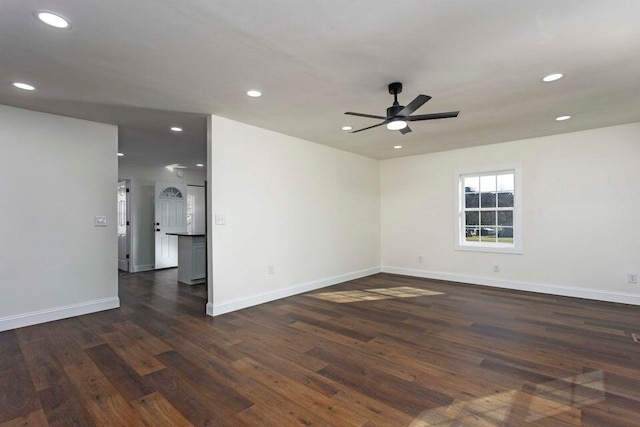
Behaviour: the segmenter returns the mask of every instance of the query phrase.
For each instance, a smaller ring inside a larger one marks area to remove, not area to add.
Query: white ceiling
[[[138,141],[134,151],[144,160],[161,162],[172,143],[189,163],[204,154],[205,115],[214,114],[371,157],[388,158],[640,121],[640,2],[636,0],[486,0],[403,0],[395,2],[376,0],[272,0],[108,0],[2,0],[0,10],[0,103],[117,124],[130,129],[121,132],[125,144],[130,136]],[[405,84],[399,101],[406,104],[420,92],[434,97],[415,114],[460,110],[459,118],[411,124],[414,132],[404,136],[381,127],[353,135],[339,130],[344,124],[362,128],[377,122],[343,115],[348,110],[383,116],[392,99],[385,86],[394,80]],[[34,10],[55,11],[71,20],[71,30],[55,30],[34,19]],[[11,88],[10,81],[26,81],[38,87],[32,94]],[[562,71],[567,77],[554,83],[541,83],[542,76]],[[244,94],[248,88],[262,89],[264,96],[253,100]],[[173,135],[166,129],[174,124],[186,128],[183,135]],[[555,116],[570,114],[573,119],[557,123]],[[162,139],[163,150],[152,150]],[[395,144],[403,144],[404,150],[393,150]],[[139,150],[143,141],[151,150]]]

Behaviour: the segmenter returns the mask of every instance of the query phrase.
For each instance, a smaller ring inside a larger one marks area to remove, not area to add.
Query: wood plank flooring
[[[206,290],[204,285],[177,285],[175,269],[120,276],[120,309],[0,333],[0,426],[333,426],[627,426],[640,425],[640,307],[630,306],[380,274],[214,318],[205,316]]]

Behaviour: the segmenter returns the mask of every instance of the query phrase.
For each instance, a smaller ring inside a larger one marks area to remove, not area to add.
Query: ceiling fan
[[[379,126],[386,125],[388,130],[397,130],[404,134],[412,132],[408,125],[408,122],[449,118],[454,118],[458,116],[459,111],[417,115],[412,116],[410,115],[432,98],[426,95],[419,95],[406,106],[400,105],[397,99],[397,95],[402,92],[402,82],[395,82],[388,85],[389,93],[394,96],[394,101],[392,106],[388,108],[386,117],[352,112],[347,112],[344,114],[383,120],[381,123],[371,126],[350,132],[355,133],[374,128]]]

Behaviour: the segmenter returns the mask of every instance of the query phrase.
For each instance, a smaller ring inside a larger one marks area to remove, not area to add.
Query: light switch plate
[[[215,216],[215,224],[218,225],[225,225],[226,221],[225,215],[217,214]]]
[[[95,216],[94,221],[94,225],[97,227],[106,227],[107,225],[107,217],[105,216]]]

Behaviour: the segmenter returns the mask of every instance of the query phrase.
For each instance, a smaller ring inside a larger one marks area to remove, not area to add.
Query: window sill
[[[522,248],[514,245],[506,245],[502,246],[498,245],[467,245],[456,244],[454,249],[460,251],[484,252],[497,253],[518,254],[522,254]]]

